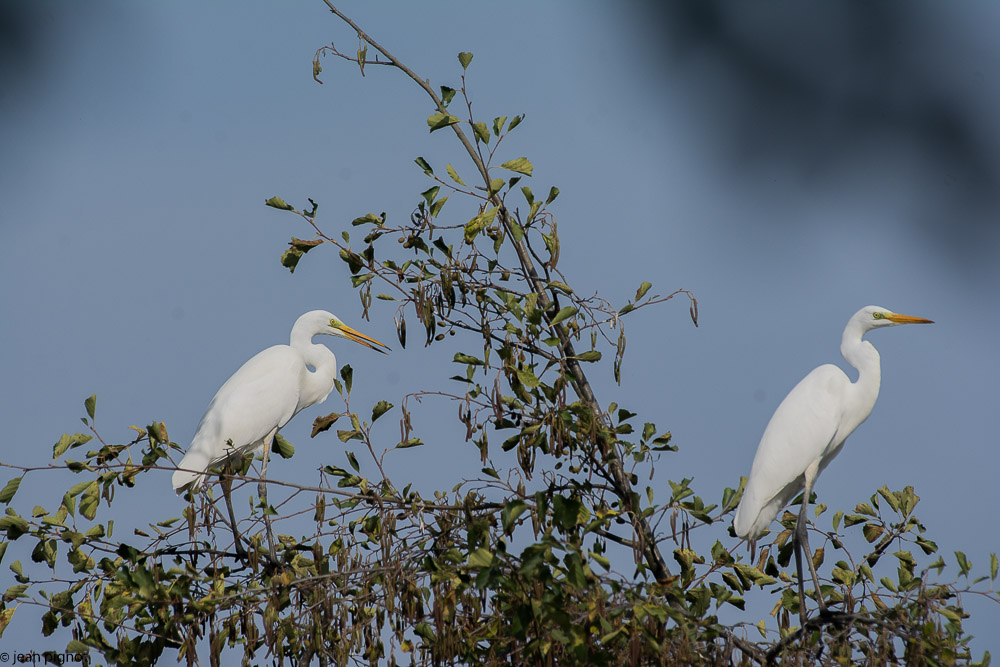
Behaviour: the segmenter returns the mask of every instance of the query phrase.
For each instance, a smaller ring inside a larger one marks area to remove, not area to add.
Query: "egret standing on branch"
[[[896,314],[882,307],[869,306],[860,310],[849,320],[842,337],[841,352],[845,360],[858,370],[858,381],[852,382],[838,366],[827,364],[816,368],[794,387],[775,411],[761,439],[741,501],[735,513],[734,530],[739,537],[755,541],[775,518],[780,510],[801,491],[802,501],[794,536],[794,544],[800,596],[800,618],[803,628],[806,622],[801,547],[805,549],[821,613],[826,610],[806,534],[806,512],[815,480],[842,448],[844,441],[870,414],[878,396],[880,385],[880,357],[874,345],[861,339],[869,330],[902,324],[933,322],[926,319]]]
[[[226,463],[263,447],[263,460],[258,494],[266,505],[266,471],[271,446],[276,433],[304,408],[324,401],[333,389],[337,372],[336,356],[325,346],[312,343],[312,337],[322,334],[345,338],[384,353],[388,346],[350,328],[330,312],[315,309],[300,316],[292,328],[289,345],[276,345],[262,351],[249,360],[219,389],[202,418],[192,442],[172,478],[173,488],[179,493],[200,487],[210,467]],[[244,555],[230,499],[230,481],[224,475],[223,485],[237,553]],[[275,557],[269,519],[265,509],[265,522],[271,558]]]

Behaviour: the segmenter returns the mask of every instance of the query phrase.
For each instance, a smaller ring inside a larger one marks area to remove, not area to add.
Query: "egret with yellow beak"
[[[870,415],[879,393],[881,376],[879,354],[871,343],[862,339],[869,330],[903,324],[932,323],[929,319],[901,315],[877,306],[868,306],[858,311],[849,321],[842,336],[841,352],[845,360],[858,370],[858,379],[853,383],[838,366],[827,364],[816,368],[795,386],[778,407],[765,430],[756,452],[749,477],[734,518],[734,531],[740,537],[753,541],[760,537],[784,506],[802,491],[802,501],[794,536],[794,544],[800,596],[800,618],[803,628],[806,622],[801,547],[805,550],[821,613],[825,611],[824,599],[806,535],[806,513],[815,480],[840,451],[847,437]]]
[[[201,485],[210,467],[220,465],[262,448],[263,456],[259,494],[262,500],[266,499],[266,472],[271,445],[276,434],[302,409],[323,402],[332,391],[337,373],[337,358],[327,347],[311,342],[315,335],[328,335],[347,339],[384,353],[389,349],[384,344],[356,331],[328,311],[314,310],[300,316],[292,328],[289,345],[276,345],[262,351],[243,364],[218,391],[210,403],[185,454],[172,477],[173,488],[179,493],[189,490],[196,491]],[[223,485],[232,526],[237,554],[244,556],[229,494],[231,480],[223,477]],[[275,558],[269,519],[265,511],[265,521],[271,559]]]

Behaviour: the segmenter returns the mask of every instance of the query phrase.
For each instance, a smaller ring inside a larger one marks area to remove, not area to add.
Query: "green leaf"
[[[284,459],[290,459],[294,454],[294,446],[289,442],[279,433],[274,436],[272,444],[272,451],[273,451]]]
[[[497,207],[491,207],[477,215],[466,224],[464,230],[464,237],[467,243],[473,243],[476,237],[481,232],[493,222],[497,214]]]
[[[875,517],[877,514],[873,508],[867,503],[857,503],[856,506],[855,511],[859,514]]]
[[[45,562],[50,568],[54,568],[57,554],[57,544],[54,540],[44,539],[38,542],[32,551],[31,556],[33,562],[40,563]]]
[[[524,120],[524,115],[522,114],[514,117],[511,121],[508,127],[508,132],[512,131],[512,130]]]
[[[481,547],[474,552],[470,553],[468,559],[468,564],[473,567],[488,567],[492,564],[494,557],[492,553],[485,547]]]
[[[96,402],[97,398],[95,393],[85,400],[85,408],[90,418],[93,420],[95,416]]]
[[[397,444],[395,448],[408,448],[413,447],[420,446],[424,444],[422,440],[418,438],[411,438]]]
[[[954,551],[960,570],[960,574],[964,575],[968,574],[972,567],[965,554],[959,551]]]
[[[338,437],[341,441],[345,443],[353,439],[363,439],[363,434],[358,430],[338,430]]]
[[[460,119],[448,113],[437,112],[428,116],[427,123],[431,132],[453,125],[461,121]]]
[[[531,388],[537,387],[540,383],[539,380],[530,369],[522,368],[516,370],[516,374],[521,383],[526,387]]]
[[[956,611],[947,607],[941,607],[937,610],[950,621],[954,623],[959,623],[963,617],[966,617],[967,615]]]
[[[265,201],[266,205],[277,209],[284,210],[293,211],[294,207],[285,202],[282,198],[275,196]]]
[[[321,239],[311,240],[304,240],[293,237],[289,243],[290,248],[284,252],[281,258],[281,264],[287,268],[293,273],[299,261],[304,254],[313,248],[325,242]]]
[[[3,601],[7,603],[23,596],[28,587],[28,584],[20,584],[7,588],[3,596]],[[13,612],[13,608],[9,611]]]
[[[448,174],[454,181],[463,186],[466,185],[452,165],[449,163],[446,168]]]
[[[534,196],[532,190],[527,186],[522,186],[521,190],[524,197],[529,206],[533,206],[535,202]]]
[[[504,533],[510,535],[515,522],[528,508],[527,504],[523,501],[519,499],[515,499],[505,504],[501,514],[502,524]]]
[[[546,205],[547,205],[554,201],[559,194],[559,188],[552,186],[550,190],[549,194],[546,200]]]
[[[474,55],[469,52],[460,52],[458,55],[458,59],[460,63],[463,68],[463,70],[467,68],[473,59]]]
[[[440,190],[440,186],[433,186],[420,194],[428,205],[432,204],[435,198]]]
[[[393,408],[393,404],[387,402],[381,399],[373,408],[372,415],[372,421],[373,423],[383,415],[387,412]]]
[[[70,497],[76,497],[96,482],[90,481],[85,481],[74,485],[66,494]]]
[[[150,440],[155,444],[161,444],[169,442],[168,432],[164,422],[154,422],[147,426],[147,431],[150,437]]]
[[[845,585],[850,586],[854,584],[856,580],[854,573],[846,569],[838,567],[834,567],[831,573],[831,576],[834,581]]]
[[[448,105],[454,97],[456,93],[456,90],[450,87],[446,86],[441,86],[440,89],[442,102],[444,106]]]
[[[357,276],[351,276],[350,279],[352,283],[352,286],[356,288],[371,280],[374,276],[373,272],[361,275]]]
[[[491,136],[488,128],[484,122],[473,122],[473,128],[474,134],[477,140],[485,144],[489,143]]]
[[[487,196],[490,197],[499,192],[504,187],[505,183],[504,179],[500,178],[494,178],[489,181],[489,186],[487,192]]]
[[[566,306],[559,310],[550,322],[550,325],[554,326],[577,314],[578,310],[574,307],[570,306]]]
[[[917,536],[916,541],[918,546],[923,550],[925,554],[929,555],[935,553],[938,548],[936,543],[921,536]]]
[[[95,480],[90,483],[80,499],[79,508],[82,515],[91,521],[95,518],[100,499],[99,492],[99,483]]]
[[[318,210],[318,203],[308,197],[308,200],[312,206],[312,209],[309,211],[303,211],[303,213],[307,218],[314,219]]]
[[[483,365],[483,362],[477,358],[463,353],[456,353],[453,358],[453,362],[460,363],[476,365]]]
[[[11,621],[14,613],[17,607],[12,607],[8,608],[0,609],[0,637],[2,637],[5,630]],[[6,602],[6,596],[4,598]]]
[[[508,223],[510,227],[512,235],[517,242],[520,242],[524,237],[524,233],[523,229],[519,223],[513,218],[509,218]]]
[[[493,126],[494,134],[500,135],[506,122],[507,118],[506,116],[500,116],[495,118],[493,122]]]
[[[433,170],[427,161],[422,157],[417,157],[414,161],[424,172],[427,176],[433,175]]]
[[[294,273],[296,267],[303,254],[302,252],[292,248],[290,248],[283,253],[280,259],[281,265],[289,269],[290,273]]]
[[[503,163],[500,168],[502,168],[529,176],[532,176],[533,167],[532,163],[525,157],[520,157]]]
[[[878,491],[879,495],[881,495],[895,512],[899,512],[899,503],[894,493],[889,490],[887,486],[883,486]]]
[[[65,464],[68,470],[72,472],[77,473],[81,472],[85,470],[94,470],[86,464],[78,461],[69,460],[65,460]]]
[[[648,440],[655,435],[656,428],[654,423],[645,422],[643,427],[642,438],[644,442]]]
[[[7,504],[11,501],[18,489],[24,475],[11,479],[0,492],[0,503]]]
[[[91,440],[93,436],[85,434],[81,434],[77,433],[72,435],[66,434],[62,435],[59,440],[53,447],[53,459],[59,458],[68,449],[77,447],[87,443]]]
[[[437,217],[446,202],[447,202],[450,197],[446,196],[439,199],[433,203],[430,207],[430,213],[432,217]]]
[[[880,525],[872,523],[866,523],[863,529],[863,533],[866,540],[871,543],[878,539],[884,533],[884,528]]]
[[[739,563],[737,563],[733,566],[740,575],[754,584],[762,587],[776,583],[776,580],[772,578],[756,567]]]
[[[595,362],[600,360],[602,356],[601,352],[596,350],[592,350],[577,355],[575,358],[580,361],[587,362]]]
[[[611,566],[610,560],[606,557],[600,554],[588,550],[587,553],[591,558],[597,562],[603,567],[608,570],[612,569]]]
[[[550,281],[546,284],[549,288],[557,290],[567,295],[572,295],[574,292],[572,288],[568,285],[562,282],[558,281]]]
[[[361,42],[358,49],[356,53],[356,62],[358,63],[361,75],[364,76],[364,67],[366,62],[367,50],[367,43],[362,40],[358,40]]]
[[[998,570],[1000,570],[1000,565],[998,565],[998,559],[996,553],[990,553],[990,576],[991,580],[995,581],[998,574]]]
[[[340,370],[340,374],[346,388],[347,393],[350,394],[352,389],[353,373],[353,368],[349,364],[345,364]]]
[[[637,302],[645,295],[652,286],[650,282],[643,281],[637,291],[635,296],[634,301]]]
[[[356,218],[351,222],[352,226],[359,226],[365,224],[374,224],[380,226],[384,225],[384,219],[370,212],[363,216]]]
[[[432,644],[436,641],[436,636],[430,624],[426,622],[421,622],[416,624],[413,628],[414,633]]]

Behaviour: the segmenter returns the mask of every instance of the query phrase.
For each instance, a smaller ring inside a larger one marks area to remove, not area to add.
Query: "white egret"
[[[804,546],[821,613],[826,609],[807,539],[805,517],[812,488],[817,477],[840,451],[847,437],[870,415],[879,393],[881,376],[879,355],[874,346],[861,338],[872,329],[911,323],[933,323],[927,319],[902,315],[877,306],[868,306],[858,311],[848,322],[842,337],[841,352],[845,360],[858,370],[858,381],[852,382],[838,366],[827,364],[816,368],[795,386],[778,407],[767,426],[756,451],[750,474],[734,519],[735,533],[742,538],[756,540],[775,518],[780,510],[801,491],[802,501],[794,536],[794,544],[800,595],[800,619],[805,626],[803,579],[800,548]]]
[[[356,331],[328,311],[314,310],[300,316],[292,328],[289,345],[276,345],[262,351],[243,364],[216,393],[200,422],[195,435],[172,477],[173,488],[180,494],[189,489],[193,492],[200,487],[210,467],[226,463],[247,453],[263,448],[263,460],[259,493],[263,502],[266,497],[265,475],[271,446],[276,433],[304,408],[323,402],[332,391],[337,373],[336,357],[326,346],[311,342],[314,336],[322,334],[345,338],[384,353],[388,348],[382,343]],[[232,525],[237,553],[243,554],[230,500],[228,479],[223,484]],[[272,561],[274,553],[269,521],[264,515]]]

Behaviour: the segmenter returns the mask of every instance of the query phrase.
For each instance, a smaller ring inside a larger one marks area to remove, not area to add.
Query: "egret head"
[[[386,345],[366,335],[359,332],[342,322],[338,317],[327,311],[315,310],[302,315],[297,321],[293,329],[293,334],[297,330],[308,332],[310,338],[314,335],[329,335],[347,339],[386,354],[390,350]]]
[[[877,306],[867,306],[856,313],[853,319],[857,320],[864,331],[884,327],[895,326],[901,324],[924,323],[933,323],[933,321],[923,318],[899,314],[885,308]]]

